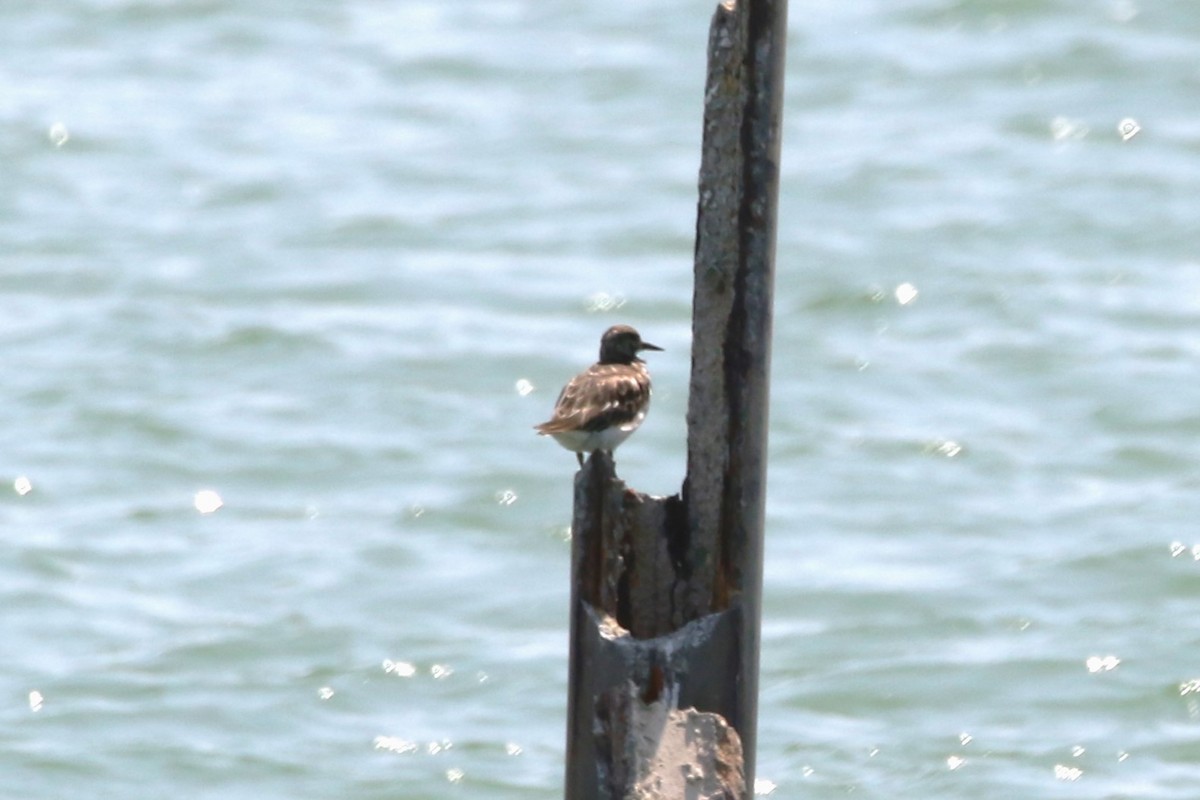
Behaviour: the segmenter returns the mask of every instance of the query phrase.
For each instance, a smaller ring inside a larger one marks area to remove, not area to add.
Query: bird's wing
[[[621,424],[635,418],[649,394],[649,380],[643,371],[630,368],[626,365],[596,364],[570,381],[563,389],[558,398],[553,417],[547,422],[535,427],[539,432],[548,434],[575,430],[594,431]]]

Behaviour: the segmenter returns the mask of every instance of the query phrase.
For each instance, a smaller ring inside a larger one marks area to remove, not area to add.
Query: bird
[[[643,350],[662,351],[661,347],[645,342],[634,328],[628,325],[613,325],[601,337],[598,361],[568,382],[559,394],[551,419],[534,427],[538,434],[551,436],[564,448],[575,452],[580,468],[584,462],[583,454],[598,450],[613,451],[639,427],[645,418],[651,400],[651,380],[644,361],[638,356]]]

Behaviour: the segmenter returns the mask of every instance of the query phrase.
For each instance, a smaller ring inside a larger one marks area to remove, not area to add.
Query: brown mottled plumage
[[[612,451],[635,431],[644,419],[650,403],[651,383],[645,364],[638,356],[639,351],[663,349],[643,341],[635,329],[626,325],[616,325],[607,330],[601,338],[599,361],[572,379],[560,392],[552,419],[535,427],[540,435],[550,435],[564,448],[575,451],[581,467],[583,463],[583,453],[598,450]]]

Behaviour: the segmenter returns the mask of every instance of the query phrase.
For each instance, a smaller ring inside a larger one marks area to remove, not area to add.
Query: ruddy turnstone
[[[580,467],[584,464],[583,453],[598,450],[612,451],[635,431],[645,418],[651,400],[651,380],[645,364],[637,355],[644,350],[662,351],[660,347],[643,341],[635,329],[626,325],[617,325],[608,329],[601,338],[599,360],[585,371],[576,376],[561,390],[551,420],[534,427],[540,435],[550,435],[563,447],[576,453]]]

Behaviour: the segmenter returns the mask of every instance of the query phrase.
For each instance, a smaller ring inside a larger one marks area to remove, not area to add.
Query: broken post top
[[[650,596],[669,599],[669,609],[655,612],[653,623],[633,624],[634,615],[617,613],[628,594],[617,590],[590,593],[599,606],[640,635],[658,635],[667,617],[675,627],[729,607],[738,598],[757,607],[761,582],[762,533],[765,492],[769,375],[785,4],[780,0],[741,0],[719,4],[710,29],[694,270],[692,366],[689,395],[687,475],[678,498],[653,499],[617,488],[611,460],[593,461],[606,475],[591,475],[586,467],[576,490],[576,525],[597,525],[599,512],[625,529],[607,534],[615,553],[595,562],[596,568],[614,567],[637,576],[629,579],[630,586],[656,585]],[[597,364],[565,388],[555,418],[538,429],[564,440],[554,425],[575,427],[564,446],[578,450],[586,437],[590,446],[598,434],[581,429],[582,397],[592,383],[598,395],[601,376],[587,377],[593,370],[609,365]],[[631,551],[630,528],[641,523],[657,529],[658,544]],[[636,357],[632,364],[612,365],[632,372],[612,379],[616,383],[628,382],[630,396],[639,392]],[[612,397],[604,407],[619,410]],[[642,420],[640,415],[626,427],[632,429]],[[650,380],[644,375],[647,402]],[[630,328],[636,344],[645,345]]]

